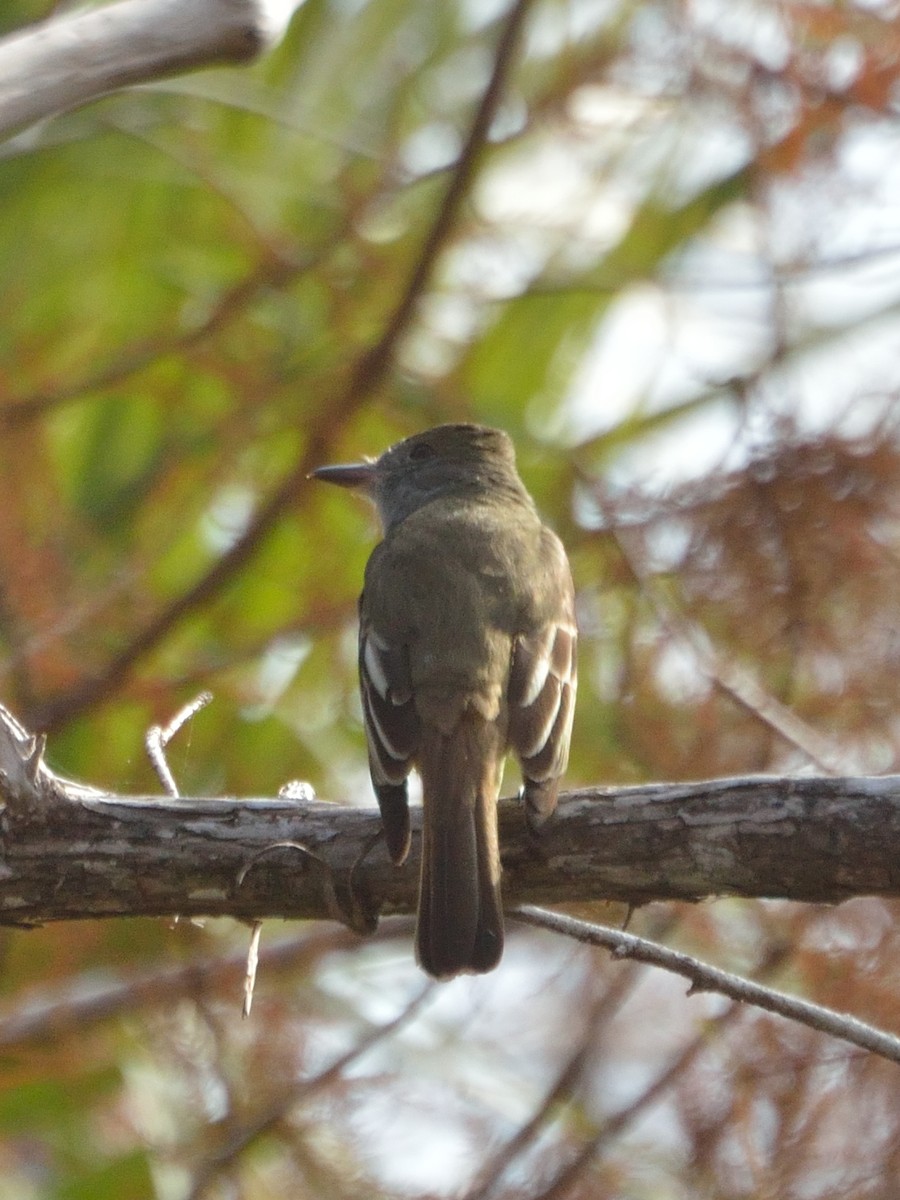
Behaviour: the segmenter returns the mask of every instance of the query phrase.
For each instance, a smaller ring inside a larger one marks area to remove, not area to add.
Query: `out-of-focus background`
[[[352,497],[303,482],[308,466],[359,457],[439,421],[499,424],[516,439],[523,478],[571,551],[583,637],[571,785],[820,769],[770,718],[784,705],[828,746],[831,768],[868,774],[900,770],[900,523],[900,4],[703,0],[532,0],[502,103],[424,288],[410,288],[492,72],[510,5],[487,0],[306,0],[279,45],[252,68],[198,72],[109,98],[20,134],[0,151],[0,697],[30,728],[47,728],[57,770],[118,791],[157,790],[142,749],[144,731],[204,687],[216,697],[173,746],[170,761],[183,793],[271,795],[289,778],[309,779],[323,798],[370,805],[355,669],[355,601],[376,525]],[[253,1017],[240,1021],[240,966],[248,931],[230,922],[109,921],[0,933],[0,1199],[337,1197],[894,1198],[900,1173],[898,1068],[790,1023],[685,990],[684,983],[546,935],[516,931],[495,974],[436,987],[414,1008],[423,984],[405,937],[359,944],[332,925],[268,926]],[[833,910],[773,901],[651,905],[632,916],[632,930],[898,1031],[900,976],[896,905],[863,898]],[[0,32],[54,13],[50,0],[5,0]],[[596,904],[577,912],[618,922],[624,914]]]

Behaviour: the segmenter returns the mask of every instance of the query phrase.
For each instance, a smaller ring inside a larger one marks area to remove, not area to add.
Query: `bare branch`
[[[900,1038],[869,1025],[853,1017],[783,993],[704,963],[690,956],[628,933],[525,905],[517,911],[518,917],[527,924],[552,930],[588,944],[602,946],[612,951],[614,956],[643,962],[682,976],[690,981],[689,995],[699,991],[714,992],[801,1023],[811,1028],[875,1053],[891,1061],[900,1063]]]
[[[191,719],[199,711],[211,703],[213,696],[210,691],[203,691],[189,703],[182,707],[164,727],[157,725],[151,726],[145,736],[145,746],[151,762],[167,794],[176,799],[179,795],[179,790],[169,767],[165,754],[165,748],[187,721]]]
[[[408,913],[414,908],[417,889],[415,854],[402,868],[393,867],[381,842],[378,810],[288,799],[182,798],[126,796],[106,793],[54,776],[40,759],[34,781],[24,764],[35,757],[34,741],[17,725],[24,738],[0,738],[0,791],[7,801],[2,817],[2,870],[0,874],[0,923],[24,924],[89,917],[133,915],[228,915],[252,921],[269,917],[326,918],[341,914],[361,931],[373,927],[378,913]],[[558,815],[534,842],[515,800],[501,802],[500,819],[506,903],[556,904],[608,898],[638,905],[650,901],[732,895],[834,903],[858,895],[900,896],[900,778],[760,777],[611,789],[585,789],[562,796]],[[413,831],[419,831],[419,810],[413,811]]]
[[[417,874],[414,862],[395,869],[378,837],[378,811],[285,800],[188,799],[116,796],[54,776],[42,758],[43,744],[0,708],[0,791],[3,795],[0,923],[19,925],[92,916],[165,915],[230,915],[256,922],[267,917],[315,917],[365,913],[369,920],[352,924],[373,929],[378,913],[410,912],[416,904]],[[835,901],[863,894],[900,895],[900,777],[874,778],[752,778],[573,792],[562,797],[559,814],[535,843],[514,801],[500,805],[506,903],[620,899],[635,905],[653,899],[691,899],[720,894]],[[624,932],[527,907],[518,909],[521,919],[684,975],[695,989],[710,990],[796,1020],[900,1063],[900,1040],[847,1016],[781,994]],[[247,870],[247,864],[264,855],[267,869]]]
[[[45,117],[75,108],[112,91],[201,66],[246,62],[256,57],[273,35],[260,0],[123,0],[105,7],[54,18],[0,42],[0,136]]]

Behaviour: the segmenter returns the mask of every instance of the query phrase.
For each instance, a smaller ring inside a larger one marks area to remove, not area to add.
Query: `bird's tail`
[[[460,973],[484,973],[496,967],[503,950],[503,925],[497,819],[497,801],[504,757],[499,732],[494,724],[467,713],[450,736],[431,728],[423,728],[418,764],[422,776],[424,808],[422,862],[416,940],[416,959],[424,970],[436,978],[449,978]]]

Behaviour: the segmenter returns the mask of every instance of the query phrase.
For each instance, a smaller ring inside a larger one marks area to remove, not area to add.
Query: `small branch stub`
[[[46,736],[29,734],[8,710],[0,704],[0,780],[2,784],[2,799],[6,805],[15,805],[34,812],[44,807],[52,791],[50,784],[52,776],[44,763],[43,757],[46,744]]]
[[[179,795],[179,791],[173,775],[168,765],[165,753],[166,747],[186,723],[198,712],[212,702],[213,696],[211,692],[204,691],[178,711],[166,726],[153,725],[149,728],[145,736],[145,747],[149,758],[167,794],[176,799]]]

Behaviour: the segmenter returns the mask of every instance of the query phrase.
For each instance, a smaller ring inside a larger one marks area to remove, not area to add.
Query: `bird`
[[[529,826],[536,831],[555,811],[560,780],[567,766],[577,684],[577,634],[573,578],[563,544],[541,518],[517,471],[514,446],[505,431],[475,424],[446,424],[406,437],[372,460],[317,468],[310,477],[360,491],[374,503],[384,533],[366,565],[359,605],[358,667],[369,764],[389,857],[402,865],[411,845],[407,778],[414,767],[422,780],[423,832],[415,947],[420,968],[437,979],[489,972],[500,962],[504,940],[497,806],[505,758],[511,750],[522,767],[522,797]]]

